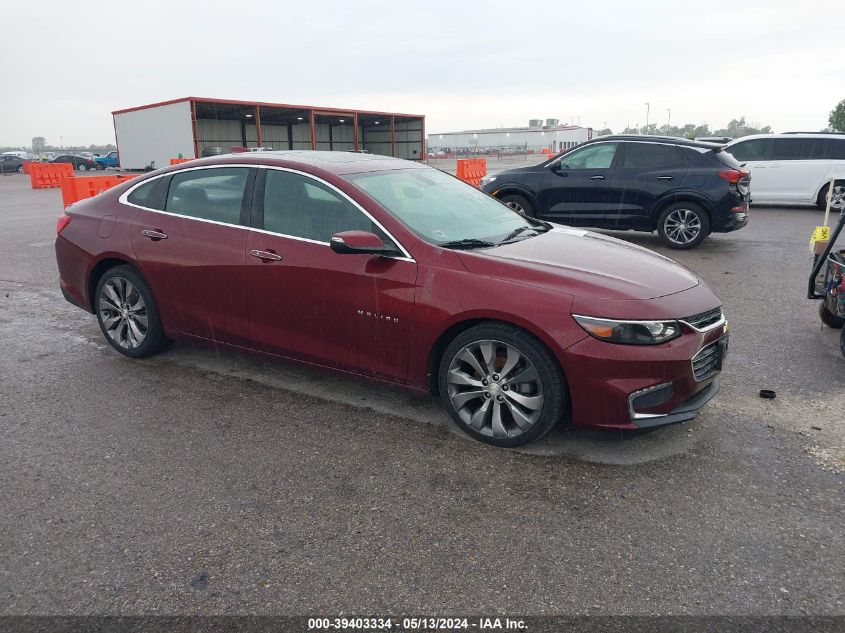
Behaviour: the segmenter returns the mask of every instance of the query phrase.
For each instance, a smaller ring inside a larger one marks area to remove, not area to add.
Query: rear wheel
[[[660,216],[657,227],[659,236],[662,242],[671,248],[684,250],[696,248],[710,232],[710,224],[708,215],[702,208],[695,204],[687,202],[673,204],[666,208]]]
[[[111,346],[124,355],[135,358],[151,355],[159,351],[167,342],[155,302],[146,283],[132,267],[124,265],[110,269],[99,280],[95,293],[95,307],[98,321],[104,336]]]
[[[88,167],[84,164],[79,164],[78,166],[78,170],[81,171],[87,171]]]
[[[499,199],[509,207],[520,214],[531,217],[535,217],[535,209],[529,200],[523,196],[515,194],[512,194],[503,196]]]
[[[836,329],[844,328],[845,322],[845,318],[840,317],[828,310],[823,300],[819,307],[819,314],[822,322],[829,327]]]
[[[102,163],[96,163],[96,169],[99,170],[103,170],[105,169],[105,165]]]
[[[841,210],[845,204],[845,181],[841,180],[835,180],[834,185],[831,203],[831,208]],[[829,188],[829,184],[826,184],[821,190],[817,199],[816,206],[822,210],[826,210],[827,206],[827,193]]]
[[[24,170],[23,165],[19,165],[17,169],[18,173],[24,173]]]
[[[529,333],[513,325],[491,322],[470,328],[456,337],[445,350],[439,369],[438,380],[441,398],[450,415],[459,428],[472,437],[488,444],[503,447],[514,447],[537,440],[550,430],[564,413],[566,394],[564,378],[550,351]]]

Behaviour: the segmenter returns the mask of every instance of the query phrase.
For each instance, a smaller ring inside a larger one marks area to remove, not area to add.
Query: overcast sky
[[[845,97],[845,42],[839,27],[845,10],[841,0],[702,2],[688,0],[592,2],[543,1],[471,2],[428,0],[423,2],[206,0],[80,3],[48,0],[28,1],[3,2],[0,25],[3,60],[0,64],[0,146],[29,145],[33,136],[45,136],[49,144],[82,144],[115,142],[110,111],[186,95],[392,111],[426,115],[428,133],[485,127],[527,125],[528,118],[557,118],[599,128],[606,122],[614,131],[646,121],[646,102],[651,102],[651,122],[665,123],[669,112],[673,123],[708,123],[715,129],[744,114],[750,122],[772,125],[776,131],[823,129],[830,110]]]

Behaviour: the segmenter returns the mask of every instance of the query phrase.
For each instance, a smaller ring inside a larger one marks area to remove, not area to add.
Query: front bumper
[[[616,345],[587,337],[563,352],[560,357],[569,386],[573,426],[626,430],[635,430],[690,420],[718,392],[720,365],[697,377],[694,372],[692,359],[703,349],[718,346],[721,360],[724,354],[727,324],[705,332],[688,330],[679,338],[657,346]]]

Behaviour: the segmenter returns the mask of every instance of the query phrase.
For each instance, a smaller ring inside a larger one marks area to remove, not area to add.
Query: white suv
[[[755,134],[734,140],[724,148],[751,172],[751,198],[754,203],[771,203],[816,205],[825,209],[828,184],[832,177],[836,179],[833,194],[833,206],[840,210],[845,203],[845,134],[825,133]]]

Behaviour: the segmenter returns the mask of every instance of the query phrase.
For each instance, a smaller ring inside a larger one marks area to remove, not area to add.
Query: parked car
[[[301,151],[253,153],[206,158],[159,170],[70,206],[58,220],[56,248],[61,290],[68,301],[96,315],[106,341],[122,355],[141,358],[161,350],[169,339],[186,339],[257,351],[439,394],[454,422],[470,436],[498,446],[516,446],[539,438],[562,418],[576,425],[616,429],[635,429],[688,420],[715,394],[727,344],[727,326],[718,299],[694,273],[660,255],[610,237],[554,225],[524,216],[450,175],[418,163],[367,154]]]
[[[95,162],[82,156],[65,154],[67,155],[60,155],[54,158],[49,162],[54,163],[68,163],[72,164],[74,169],[82,171],[93,170],[97,168]]]
[[[96,169],[103,170],[109,167],[120,167],[119,159],[119,155],[117,151],[113,151],[104,155],[98,156],[93,159],[96,164]]]
[[[14,172],[23,173],[24,169],[23,165],[28,162],[32,162],[29,159],[20,157],[20,156],[12,154],[5,154],[0,157],[0,173],[7,173]]]
[[[676,138],[620,135],[601,137],[584,143],[538,165],[504,171],[481,180],[482,189],[520,212],[535,218],[571,225],[626,230],[657,231],[663,244],[676,249],[695,248],[709,233],[734,231],[746,226],[749,189],[749,174],[719,146]]]
[[[751,172],[754,184],[753,201],[757,203],[776,203],[800,205],[815,205],[822,209],[826,207],[826,199],[830,180],[835,179],[833,194],[833,206],[840,209],[845,203],[845,134],[806,133],[752,135],[740,138],[727,145],[725,149],[745,168]]]
[[[14,151],[9,151],[3,152],[0,156],[4,157],[7,156],[13,156],[28,160],[29,156],[28,152],[24,151],[12,150]]]

